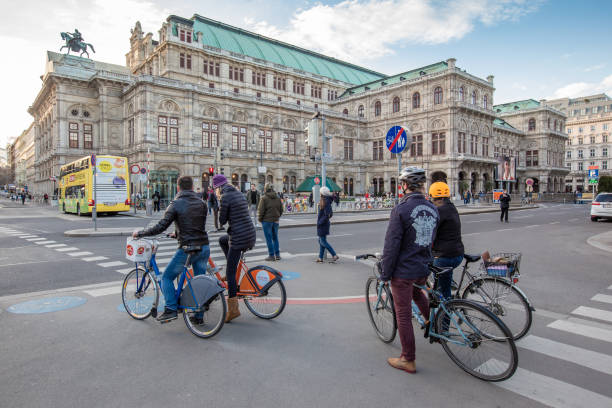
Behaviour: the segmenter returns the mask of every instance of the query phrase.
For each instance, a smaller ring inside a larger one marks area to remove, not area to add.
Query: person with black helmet
[[[439,214],[435,206],[424,197],[425,170],[417,167],[408,167],[402,170],[398,178],[404,194],[401,200],[392,210],[384,242],[381,278],[385,283],[390,281],[394,302],[398,330],[402,347],[401,357],[387,359],[388,363],[393,367],[412,373],[416,373],[415,358],[415,343],[412,322],[412,300],[416,303],[423,316],[429,316],[429,305],[427,296],[413,285],[425,285],[429,271],[428,265],[432,260],[431,247],[439,221]]]

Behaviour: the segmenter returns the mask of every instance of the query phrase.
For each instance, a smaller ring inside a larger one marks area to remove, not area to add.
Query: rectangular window
[[[578,150],[578,158],[583,158],[583,150]]]
[[[263,151],[265,153],[272,153],[273,139],[272,132],[273,131],[265,129],[267,130],[259,130],[259,151]]]
[[[590,157],[595,157],[595,149],[590,149],[589,156]]]
[[[313,86],[315,85],[311,86],[311,97],[317,98],[321,98],[321,94],[322,94],[320,86]]]
[[[414,157],[419,156],[423,156],[423,136],[421,135],[418,135],[414,136],[413,141],[411,145],[411,149],[410,156]]]
[[[330,101],[336,100],[337,98],[337,90],[332,90],[328,89],[328,95],[327,99]]]
[[[572,133],[572,128],[567,128],[567,133],[570,134]]]
[[[213,76],[220,76],[220,66],[219,62],[215,62],[212,60],[204,60],[203,63],[203,70],[204,74],[210,75]]]
[[[202,122],[202,148],[216,148],[218,145],[218,124],[216,123]]]
[[[246,151],[247,149],[246,141],[247,129],[244,127],[236,126],[232,126],[232,150]]]
[[[191,70],[192,65],[192,61],[191,56],[192,55],[188,54],[186,56],[186,68],[190,70]]]
[[[606,147],[605,146],[602,150],[602,156],[607,157],[608,155],[608,148]]]
[[[595,136],[591,136],[590,139],[590,144],[595,144]]]
[[[608,130],[608,124],[603,124],[602,127],[603,130]]]
[[[603,143],[607,143],[608,141],[608,135],[604,135],[606,134],[602,135],[602,141]]]
[[[578,170],[580,171],[584,170],[583,163],[584,162],[578,162]]]
[[[262,86],[266,87],[266,77],[265,73],[261,73],[253,71],[252,74],[252,83],[253,85]]]
[[[482,140],[482,151],[481,149],[482,156],[487,157],[489,156],[489,138],[487,137],[483,137]]]
[[[477,145],[478,137],[475,135],[471,135],[470,140],[470,154],[475,155],[477,155]]]
[[[374,141],[373,144],[373,152],[372,159],[377,161],[381,161],[384,160],[383,151],[384,153],[383,146],[383,141]]]
[[[283,134],[283,152],[288,155],[295,155],[295,134],[291,133],[289,134]]]
[[[244,70],[245,69],[237,67],[231,66],[229,68],[229,79],[237,81],[244,82]]]
[[[305,87],[304,83],[298,82],[293,82],[293,91],[294,93],[304,95],[304,91]]]
[[[134,119],[130,119],[128,122],[128,143],[131,147],[132,146],[135,144],[134,125]]]
[[[344,160],[353,160],[353,140],[346,140],[345,138],[344,143]]]
[[[87,149],[92,149],[93,147],[92,126],[91,124],[85,124],[83,125],[84,133],[84,148]],[[133,128],[132,130],[132,135],[133,133]]]
[[[583,144],[583,139],[584,138],[580,137],[578,139],[578,144],[581,145]]]
[[[602,161],[602,170],[607,170],[608,168],[608,161]]]
[[[466,153],[466,136],[464,132],[459,132],[458,135],[457,149],[458,153]]]
[[[158,143],[163,144],[168,144],[168,133],[170,133],[170,143],[177,145],[178,143],[178,118],[174,117],[158,116]]]
[[[273,87],[274,89],[286,91],[286,80],[287,79],[275,76],[273,78]]]
[[[180,68],[184,68],[185,66],[185,55],[184,53],[180,53],[179,58],[179,66]]]
[[[158,143],[163,144],[167,144],[167,127],[160,127],[162,126],[158,127]]]
[[[180,31],[179,29],[179,37],[180,41],[185,42],[185,30],[181,29]]]
[[[436,133],[432,134],[432,154],[435,155],[441,154],[439,155],[445,154],[445,133]]]
[[[571,159],[572,157],[572,153],[571,151],[567,151],[566,153],[566,157],[567,159]]]
[[[69,147],[72,148],[78,148],[78,123],[70,122],[69,125]]]

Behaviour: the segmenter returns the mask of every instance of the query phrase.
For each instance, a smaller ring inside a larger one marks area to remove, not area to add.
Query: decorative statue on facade
[[[85,53],[89,59],[89,55],[87,51],[87,47],[90,47],[95,54],[95,51],[92,44],[86,43],[77,28],[74,33],[61,32],[61,38],[66,41],[65,45],[60,48],[60,52],[65,48],[69,49],[68,50],[67,54],[69,54],[71,50],[75,52],[81,52],[80,56],[82,57]]]

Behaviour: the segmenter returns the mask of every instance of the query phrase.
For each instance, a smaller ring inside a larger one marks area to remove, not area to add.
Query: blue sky
[[[196,13],[389,74],[393,74],[453,57],[457,58],[458,66],[479,77],[495,76],[495,104],[530,98],[572,97],[602,92],[612,93],[612,54],[610,50],[612,1],[514,0],[357,0],[322,2],[295,0],[232,0],[221,3],[217,0],[176,0],[172,3],[160,0],[56,0],[52,2],[36,0],[22,0],[4,6],[0,19],[0,42],[5,56],[14,56],[13,62],[0,65],[0,85],[6,95],[0,102],[0,112],[4,114],[0,145],[20,133],[33,120],[26,112],[40,88],[39,76],[44,72],[45,50],[58,50],[61,45],[59,31],[71,31],[77,26],[88,42],[94,43],[97,52],[91,58],[124,65],[130,29],[138,19],[145,30],[156,34],[168,13],[189,17]]]

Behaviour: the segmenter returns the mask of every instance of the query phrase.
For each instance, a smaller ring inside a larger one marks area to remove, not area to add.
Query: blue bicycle
[[[201,246],[186,246],[181,249],[188,255],[182,271],[178,278],[178,286],[176,290],[176,297],[178,305],[178,311],[182,312],[185,323],[190,331],[195,335],[202,338],[210,338],[220,331],[225,321],[227,310],[226,301],[221,284],[214,278],[205,274],[192,277],[190,270],[192,256],[202,250]],[[139,320],[144,320],[151,316],[156,317],[160,301],[161,274],[155,260],[156,251],[159,245],[157,240],[146,239],[151,245],[151,257],[149,261],[135,263],[135,268],[126,275],[122,288],[122,298],[125,309],[132,318]]]
[[[454,363],[472,376],[488,381],[502,381],[512,377],[518,365],[518,354],[511,331],[494,313],[479,304],[463,299],[445,299],[440,292],[425,285],[414,285],[428,294],[430,305],[430,314],[427,320],[422,316],[416,304],[412,303],[413,314],[431,343],[438,342]],[[369,254],[355,256],[355,260],[372,258],[376,259],[373,269],[375,276],[368,278],[366,285],[366,302],[371,323],[379,338],[386,343],[392,342],[396,335],[397,325],[392,293],[388,284],[380,280],[380,256]],[[452,269],[437,268],[430,264],[430,270],[436,277],[443,273],[449,273]]]

